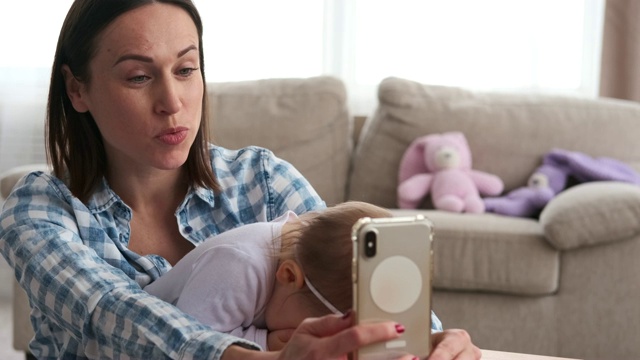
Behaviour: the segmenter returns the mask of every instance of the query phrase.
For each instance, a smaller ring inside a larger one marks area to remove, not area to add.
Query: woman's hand
[[[395,322],[387,322],[352,326],[353,320],[353,312],[349,312],[346,316],[341,317],[330,315],[319,318],[311,318],[304,321],[292,334],[289,340],[281,351],[261,352],[234,346],[229,347],[223,354],[222,360],[259,360],[297,360],[301,359],[316,360],[347,360],[350,353],[366,345],[391,340],[399,337],[400,333]],[[479,360],[481,356],[480,349],[472,343],[469,335],[465,330],[455,329],[449,329],[431,335],[432,346],[433,350],[428,360]],[[414,356],[406,355],[399,360],[417,360]]]
[[[341,360],[347,360],[349,354],[362,347],[373,343],[390,340],[399,337],[398,324],[391,322],[353,326],[353,311],[341,317],[331,315],[319,318],[305,320],[293,334],[289,342],[278,358],[279,360],[294,359]],[[412,356],[402,358],[409,360]]]
[[[330,315],[319,318],[305,319],[293,333],[290,339],[282,350],[278,352],[260,352],[242,348],[238,346],[232,346],[225,350],[222,359],[227,360],[241,359],[246,360],[268,359],[273,360],[347,360],[350,353],[362,347],[373,343],[392,340],[400,336],[395,322],[387,322],[353,326],[353,311],[342,317]],[[400,360],[414,360],[411,355],[400,358]]]
[[[429,360],[479,360],[481,357],[481,352],[479,348],[472,343],[469,335],[465,330],[457,329],[448,329],[441,332],[435,333],[431,335],[432,347],[432,351],[428,359]]]

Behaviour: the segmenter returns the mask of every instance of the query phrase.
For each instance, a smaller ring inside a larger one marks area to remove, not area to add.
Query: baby
[[[277,350],[282,348],[295,328],[306,318],[322,316],[329,313],[342,314],[352,307],[352,289],[351,276],[352,248],[351,233],[353,225],[362,217],[380,218],[392,216],[386,209],[362,202],[347,202],[320,211],[306,213],[298,217],[295,213],[289,212],[271,222],[255,223],[242,226],[213,237],[197,247],[180,260],[170,271],[144,288],[147,292],[175,305],[181,310],[218,331],[227,333],[253,341],[266,350]]]

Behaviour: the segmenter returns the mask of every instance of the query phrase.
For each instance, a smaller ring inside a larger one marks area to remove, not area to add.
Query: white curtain
[[[50,70],[59,31],[72,0],[30,0],[28,1],[4,1],[0,3],[0,84],[0,173],[14,166],[45,162],[44,141],[44,123]]]
[[[195,0],[203,18],[207,81],[232,81],[279,77],[304,77],[325,74],[341,77],[347,86],[351,112],[355,115],[367,115],[374,110],[376,85],[386,76],[399,76],[427,83],[485,89],[558,92],[583,96],[597,96],[598,86],[604,0],[235,0]],[[72,0],[30,0],[0,3],[0,150],[0,172],[13,166],[44,161],[43,128],[50,65],[61,24]]]

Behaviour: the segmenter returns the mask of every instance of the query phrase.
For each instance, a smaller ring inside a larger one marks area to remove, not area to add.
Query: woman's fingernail
[[[353,311],[354,310],[350,309],[347,311],[342,315],[342,319],[346,319],[350,317]]]
[[[396,331],[401,334],[402,333],[404,333],[405,329],[405,327],[404,326],[400,324],[396,324],[395,327]]]
[[[413,357],[412,360],[421,360],[417,357]]]

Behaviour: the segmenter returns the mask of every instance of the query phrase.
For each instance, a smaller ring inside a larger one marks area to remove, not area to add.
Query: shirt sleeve
[[[205,324],[209,325],[217,331],[229,333],[257,343],[266,350],[266,342],[260,343],[266,340],[266,335],[255,331],[253,324],[255,318],[263,311],[270,294],[272,281],[267,277],[274,275],[264,267],[264,260],[255,257],[231,245],[222,245],[210,249],[198,257],[197,262],[193,264],[193,270],[186,282],[178,300],[176,306]]]
[[[0,219],[0,250],[7,261],[14,269],[16,278],[27,293],[32,304],[41,315],[38,321],[46,321],[47,336],[64,337],[68,352],[74,348],[89,357],[110,358],[128,357],[135,358],[189,358],[218,359],[226,347],[234,343],[255,347],[252,343],[214,331],[171,305],[146,293],[122,271],[98,256],[92,246],[107,246],[92,237],[99,238],[101,229],[84,206],[57,179],[32,173],[21,180],[5,203]],[[42,348],[40,356],[47,357],[47,350]],[[50,352],[58,351],[52,341]],[[94,224],[87,228],[78,224]]]
[[[217,330],[257,343],[263,349],[267,349],[267,334],[265,312],[273,291],[278,260],[275,253],[280,247],[279,238],[283,224],[296,216],[290,211],[272,222],[260,222],[241,226],[212,237],[191,251],[165,274],[143,288],[149,293],[174,304],[186,313]]]
[[[246,339],[254,342],[261,346],[263,350],[268,350],[267,338],[269,330],[257,327],[252,325],[246,328],[244,327],[239,327],[229,333],[232,335]]]
[[[440,332],[443,331],[443,327],[441,322],[440,320],[432,310],[431,312],[431,327],[432,333],[436,332]]]

